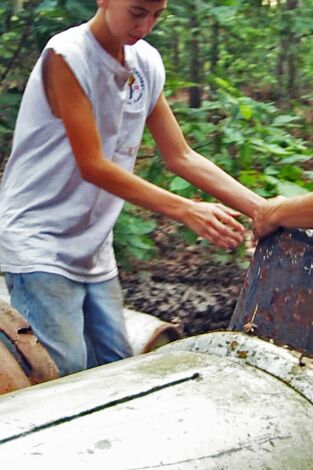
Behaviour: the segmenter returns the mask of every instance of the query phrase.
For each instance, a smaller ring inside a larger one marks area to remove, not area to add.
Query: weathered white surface
[[[0,446],[0,466],[32,464],[32,468],[75,468],[121,470],[165,469],[170,470],[313,470],[313,406],[299,394],[275,378],[259,370],[218,356],[187,352],[158,352],[130,359],[41,385],[0,398],[1,433]],[[11,441],[5,442],[6,437],[11,437]]]
[[[117,402],[126,401],[138,395],[148,393],[156,387],[166,387],[178,381],[191,379],[195,373],[204,368],[206,364],[206,356],[184,353],[173,353],[171,360],[164,365],[164,357],[144,356],[137,357],[137,361],[132,358],[75,374],[56,380],[0,396],[0,444],[4,440],[24,433],[28,433],[39,427],[44,427],[63,419],[70,419],[75,416],[92,412],[99,408],[113,406]],[[181,356],[186,359],[176,361],[176,357]],[[144,366],[144,372],[140,372],[142,362]],[[169,369],[171,374],[166,374]]]
[[[221,332],[214,332],[184,339],[165,346],[159,350],[163,353],[177,351],[187,351],[211,354],[255,367],[273,375],[292,387],[296,390],[301,393],[313,404],[313,358],[303,358],[299,352],[286,349],[253,336],[238,332],[223,331]]]

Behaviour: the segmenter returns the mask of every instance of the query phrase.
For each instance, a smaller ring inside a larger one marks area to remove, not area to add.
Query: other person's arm
[[[276,230],[280,226],[287,228],[305,228],[303,229],[313,228],[313,193],[310,194],[298,196],[286,199],[279,197],[268,200],[259,206],[254,215],[254,224],[253,228],[256,238],[261,238]]]

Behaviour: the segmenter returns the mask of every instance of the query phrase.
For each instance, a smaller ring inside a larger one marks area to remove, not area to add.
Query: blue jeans
[[[118,278],[98,283],[82,283],[73,281],[60,275],[41,272],[18,274],[5,273],[5,278],[11,298],[11,305],[22,314],[31,326],[34,333],[46,348],[59,369],[61,376],[125,358],[133,354],[128,342],[123,314],[121,289]]]

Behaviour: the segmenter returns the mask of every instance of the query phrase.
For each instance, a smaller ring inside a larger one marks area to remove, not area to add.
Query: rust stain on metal
[[[0,364],[0,394],[8,393],[8,392],[32,385],[29,380],[13,356],[4,345],[0,342],[0,355],[1,359]]]
[[[237,357],[241,359],[246,359],[248,356],[248,352],[246,351],[238,351],[237,353]]]
[[[236,341],[232,341],[229,345],[229,349],[232,351],[234,351],[239,345],[240,344]]]
[[[284,232],[286,233],[283,233],[279,240],[279,246],[281,250],[285,252],[286,256],[290,256],[294,261],[297,258],[302,258],[305,251],[305,247],[300,244],[295,244],[293,239],[292,234],[288,233]]]
[[[0,393],[4,393],[19,388],[23,388],[19,385],[25,386],[39,383],[58,378],[59,374],[57,367],[46,350],[40,343],[37,338],[32,332],[30,326],[24,318],[14,309],[7,303],[0,301],[0,332],[2,332],[7,340],[18,353],[16,358],[1,342],[1,359],[3,356],[0,372]],[[29,371],[29,375],[27,377],[23,370],[23,363]],[[17,383],[13,378],[16,373]],[[13,374],[10,372],[14,370]]]
[[[303,230],[280,230],[259,243],[247,273],[230,325],[231,330],[242,331],[255,334],[264,339],[272,340],[280,345],[284,345],[297,350],[306,355],[313,356],[313,238],[308,236]]]

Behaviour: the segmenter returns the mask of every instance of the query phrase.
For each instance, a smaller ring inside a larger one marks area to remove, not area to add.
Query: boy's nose
[[[144,19],[142,23],[138,26],[138,32],[139,32],[141,37],[143,37],[149,34],[153,28],[156,22],[156,19],[152,16],[153,17],[148,17]]]

